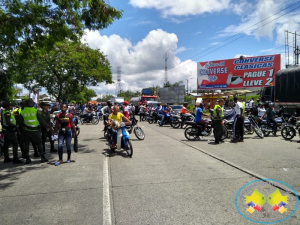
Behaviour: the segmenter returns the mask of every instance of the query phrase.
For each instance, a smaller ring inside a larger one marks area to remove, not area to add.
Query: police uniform
[[[4,144],[3,148],[4,156],[4,161],[5,163],[10,162],[12,161],[9,157],[8,150],[10,144],[14,145],[13,146],[13,161],[15,163],[22,163],[22,162],[18,157],[18,141],[16,133],[17,129],[16,122],[16,120],[11,110],[7,108],[12,104],[6,102],[4,106],[5,108],[2,113],[2,121],[1,119],[2,128],[4,136]]]
[[[45,158],[43,150],[41,133],[40,132],[40,121],[42,120],[37,112],[37,109],[34,108],[29,100],[28,101],[27,99],[25,108],[22,110],[19,116],[19,124],[22,129],[23,129],[23,137],[25,141],[24,153],[26,158],[26,163],[30,163],[31,161],[29,155],[29,147],[30,141],[37,146],[39,152],[41,157],[41,163],[49,161]]]
[[[47,137],[49,138],[51,147],[51,152],[56,152],[54,148],[54,141],[52,141],[52,137],[51,139],[53,128],[52,130],[50,119],[50,114],[47,110],[45,113],[43,109],[42,111],[38,111],[38,114],[40,114],[40,118],[42,119],[40,122],[41,126],[42,138],[43,151],[45,155],[45,143],[47,139]],[[40,105],[43,107],[45,104],[46,103]],[[47,131],[48,130],[50,131]]]
[[[217,143],[218,145],[221,140],[221,138],[223,134],[223,127],[222,122],[224,118],[223,108],[220,105],[216,104],[214,108],[213,114],[215,126],[214,133],[215,141],[216,145]]]

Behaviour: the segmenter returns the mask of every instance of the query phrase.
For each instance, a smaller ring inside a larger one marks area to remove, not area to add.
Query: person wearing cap
[[[52,132],[53,130],[51,125],[49,109],[50,105],[49,103],[42,102],[40,105],[42,109],[42,111],[38,111],[38,114],[40,114],[41,121],[40,122],[41,125],[42,139],[43,153],[46,154],[45,143],[48,137],[50,141],[50,147],[51,145],[50,152],[57,152],[56,148],[55,150],[54,147],[54,142],[51,137],[52,136]]]
[[[220,99],[216,105],[215,105],[213,113],[213,117],[215,125],[214,131],[215,143],[215,144],[219,144],[222,140],[221,139],[223,134],[224,116],[223,110],[224,100],[222,99]]]
[[[26,164],[30,164],[31,160],[29,156],[29,147],[30,141],[35,145],[36,145],[40,154],[41,159],[41,163],[48,162],[48,160],[45,156],[43,150],[42,141],[42,137],[40,131],[40,120],[42,123],[43,119],[44,118],[41,118],[40,114],[37,113],[37,109],[34,108],[34,102],[30,99],[29,99],[25,101],[25,106],[23,110],[21,112],[19,116],[19,125],[23,131],[23,137],[25,141],[24,153],[26,158]]]
[[[4,163],[7,163],[13,161],[13,163],[23,163],[23,161],[19,160],[18,155],[18,140],[16,134],[17,129],[16,122],[15,118],[12,112],[12,108],[13,108],[12,104],[9,102],[5,102],[4,105],[4,109],[1,115],[2,115],[1,123],[4,136],[4,144],[3,148],[4,156]],[[12,161],[9,157],[8,150],[10,144],[14,145],[13,146],[13,159]]]
[[[128,118],[129,118],[129,113],[128,102],[126,101],[124,101],[123,106],[123,115]]]
[[[244,116],[243,118],[244,111],[244,107],[243,105],[238,98],[235,97],[234,100],[235,104],[236,102],[234,109],[236,114],[233,127],[233,138],[232,142],[235,143],[240,142],[244,142],[243,138],[244,132]]]

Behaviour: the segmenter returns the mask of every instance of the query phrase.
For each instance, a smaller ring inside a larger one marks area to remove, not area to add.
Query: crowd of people
[[[4,137],[4,144],[3,149],[4,159],[4,163],[12,162],[15,163],[23,163],[23,161],[19,159],[18,148],[19,147],[26,164],[32,163],[29,154],[29,147],[31,142],[34,149],[34,157],[41,157],[41,163],[48,162],[46,155],[46,146],[45,144],[48,138],[50,142],[50,152],[58,152],[54,147],[55,132],[58,132],[58,150],[59,160],[54,164],[58,165],[62,163],[62,159],[64,142],[66,142],[68,154],[67,161],[65,162],[71,162],[71,152],[70,148],[72,135],[72,129],[75,136],[78,135],[74,126],[72,113],[67,112],[68,106],[67,104],[63,104],[61,108],[61,112],[57,114],[57,121],[55,128],[53,129],[50,118],[50,114],[49,110],[50,104],[46,103],[39,104],[40,110],[36,108],[37,106],[32,99],[28,99],[20,103],[20,106],[16,106],[13,111],[14,104],[10,102],[5,102],[1,114],[1,121],[2,133]],[[11,143],[13,147],[13,160],[9,156],[8,149]]]

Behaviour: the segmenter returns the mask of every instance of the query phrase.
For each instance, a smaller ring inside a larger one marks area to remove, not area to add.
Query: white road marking
[[[110,225],[112,224],[111,211],[110,197],[109,182],[109,178],[108,161],[108,157],[104,157],[103,170],[103,225]]]

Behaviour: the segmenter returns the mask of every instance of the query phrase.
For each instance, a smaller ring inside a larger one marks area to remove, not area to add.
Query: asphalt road
[[[292,142],[286,142],[280,137],[269,137],[261,140],[252,135],[246,135],[244,143],[233,144],[226,142],[217,146],[212,144],[213,138],[209,137],[205,140],[189,142],[184,138],[183,131],[144,122],[138,123],[146,133],[145,141],[139,141],[131,134],[134,153],[132,158],[128,158],[124,152],[112,153],[105,144],[105,140],[101,139],[103,124],[81,126],[80,143],[79,153],[73,153],[72,158],[76,163],[66,163],[59,166],[54,166],[58,154],[50,154],[50,164],[40,164],[39,159],[35,159],[31,165],[17,165],[0,163],[0,224],[10,225],[29,224],[150,224],[254,224],[240,215],[236,209],[234,200],[238,191],[246,184],[259,178],[266,178],[280,180],[290,185],[299,193],[300,189],[299,174],[299,150],[300,145],[295,142],[297,138]],[[299,210],[291,217],[279,224],[300,224],[300,215]]]

